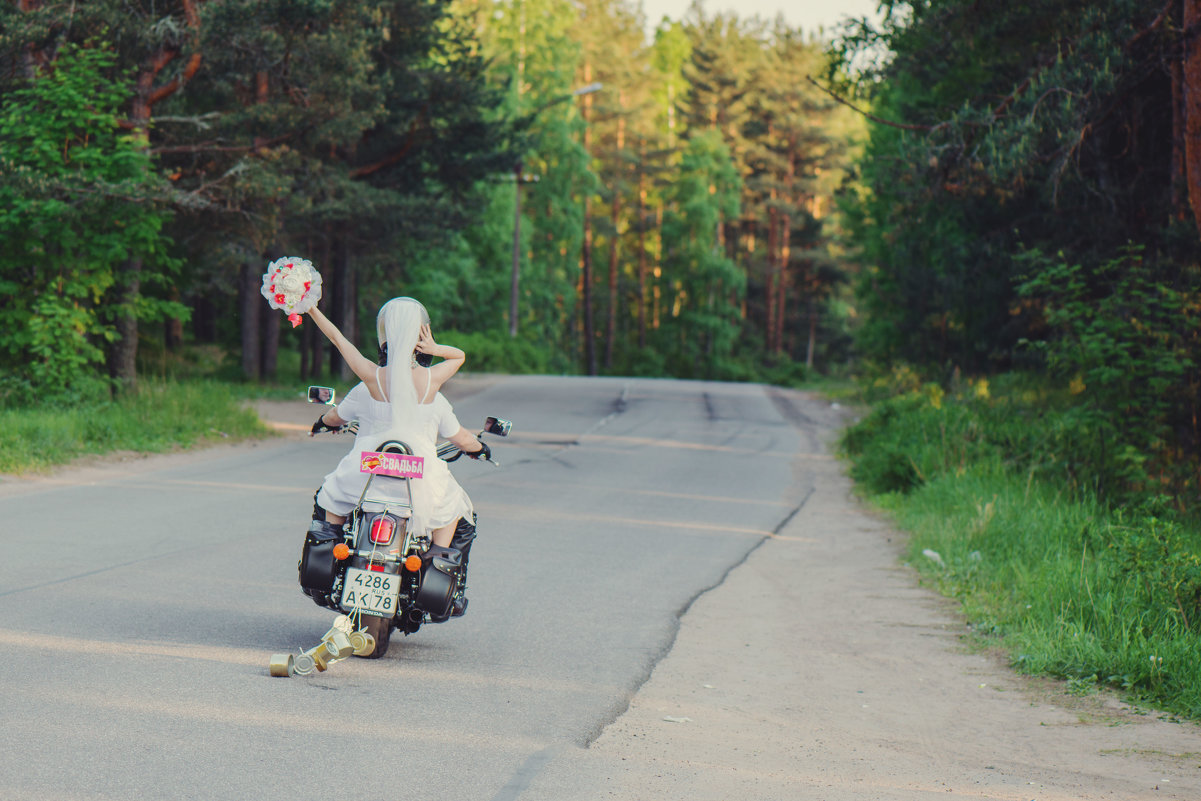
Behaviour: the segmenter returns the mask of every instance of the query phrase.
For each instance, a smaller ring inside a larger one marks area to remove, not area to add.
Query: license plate
[[[396,613],[400,582],[400,576],[391,574],[354,568],[348,568],[345,575],[341,604],[343,611],[360,610],[364,613],[390,618]]]

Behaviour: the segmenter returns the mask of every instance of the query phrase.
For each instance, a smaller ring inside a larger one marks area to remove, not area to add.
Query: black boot
[[[476,535],[476,516],[473,514],[471,523],[460,517],[450,546],[460,551],[461,555],[461,573],[459,590],[456,594],[452,606],[452,616],[461,616],[465,613],[468,601],[465,595],[467,588],[467,571],[471,547]]]
[[[452,617],[458,617],[464,615],[469,601],[465,596],[467,586],[466,581],[467,569],[471,547],[476,535],[475,517],[473,514],[473,522],[469,523],[461,517],[451,541],[448,546],[460,552],[461,556],[459,577],[449,613],[444,616],[431,616],[432,622],[443,622]]]
[[[476,536],[475,515],[473,515],[473,520],[470,524],[465,519],[460,518],[449,546],[458,550],[462,555],[461,563],[463,570],[464,588],[467,568],[471,546]]]

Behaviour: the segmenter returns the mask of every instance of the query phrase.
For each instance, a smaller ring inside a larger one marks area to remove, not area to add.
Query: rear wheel
[[[385,655],[388,649],[391,630],[391,619],[365,614],[361,618],[360,627],[368,633],[374,640],[374,649],[358,655],[370,659],[379,658]]]

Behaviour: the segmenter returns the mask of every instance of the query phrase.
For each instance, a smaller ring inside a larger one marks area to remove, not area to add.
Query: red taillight
[[[385,572],[386,568],[385,564],[379,563],[368,563],[368,569],[372,571],[379,572]]]
[[[394,533],[394,523],[392,519],[388,517],[378,517],[372,523],[370,533],[370,541],[377,544],[386,544],[391,541]]]

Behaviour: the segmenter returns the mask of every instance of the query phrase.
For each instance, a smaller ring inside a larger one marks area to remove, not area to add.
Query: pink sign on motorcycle
[[[360,472],[399,478],[423,478],[424,462],[424,457],[393,453],[362,451],[360,462]]]

